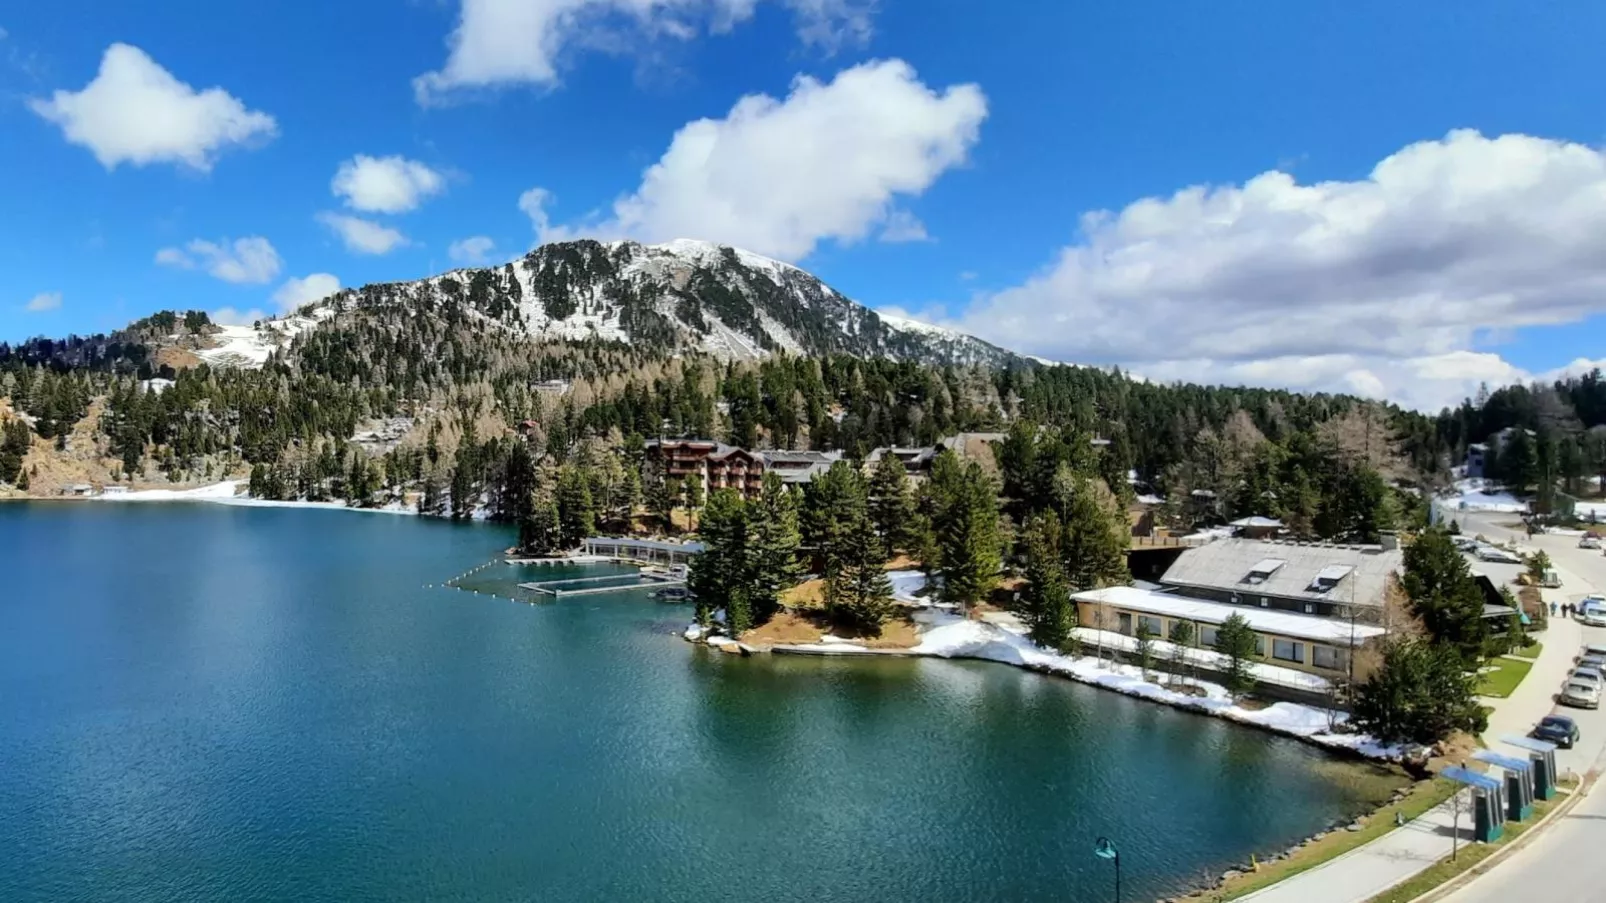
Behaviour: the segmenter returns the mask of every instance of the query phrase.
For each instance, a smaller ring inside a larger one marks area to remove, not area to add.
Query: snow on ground
[[[1330,682],[1318,675],[1296,669],[1263,663],[1254,663],[1249,666],[1250,672],[1260,681],[1309,692],[1322,693],[1332,688]],[[1084,649],[1100,645],[1126,652],[1136,652],[1137,639],[1119,633],[1088,628],[1076,628],[1075,635],[1082,641]],[[1204,668],[1222,670],[1226,665],[1226,657],[1210,649],[1190,647],[1185,650],[1185,660]],[[1174,661],[1174,644],[1161,640],[1152,640],[1151,649],[1156,660]]]
[[[929,601],[921,596],[925,588],[927,578],[923,572],[914,570],[887,571],[887,576],[892,586],[892,594],[895,601],[911,604],[920,604]]]
[[[955,330],[891,314],[879,310],[875,312],[885,325],[897,331],[950,339],[968,339],[972,337]]]
[[[333,316],[335,312],[331,305],[304,307],[303,312],[279,318],[261,320],[258,325],[238,325],[220,326],[212,338],[219,343],[218,347],[195,351],[197,356],[211,364],[252,368],[261,367],[276,350],[287,346],[294,337]]]
[[[1333,728],[1348,718],[1345,714],[1282,701],[1254,711],[1234,704],[1226,690],[1219,685],[1197,681],[1190,682],[1206,694],[1202,697],[1184,694],[1146,680],[1138,667],[1085,656],[1073,657],[1043,650],[1022,635],[991,624],[952,617],[927,632],[911,654],[948,658],[978,658],[1046,671],[1119,692],[1292,735],[1329,748],[1346,749],[1371,758],[1396,758],[1403,752],[1397,747],[1384,747],[1365,735],[1334,733]]]
[[[1520,513],[1528,510],[1527,504],[1501,489],[1496,485],[1477,478],[1458,480],[1452,493],[1438,499],[1439,504],[1445,509],[1450,510]]]
[[[1577,502],[1574,506],[1574,513],[1578,518],[1588,520],[1606,520],[1606,503],[1594,502]]]
[[[123,502],[205,500],[210,501],[233,500],[241,480],[229,480],[205,486],[182,490],[170,490],[162,489],[135,491],[95,497],[101,500]]]
[[[205,486],[182,490],[154,489],[96,496],[97,500],[111,502],[155,502],[198,501],[247,507],[272,507],[330,509],[399,514],[417,514],[413,507],[398,501],[374,508],[360,508],[350,507],[341,502],[292,501],[255,499],[245,495],[236,495],[243,480],[229,480]]]

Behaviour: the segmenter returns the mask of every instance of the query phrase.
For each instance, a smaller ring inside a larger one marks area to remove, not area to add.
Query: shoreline
[[[248,481],[244,479],[232,479],[185,489],[153,489],[89,496],[43,496],[29,495],[9,497],[0,501],[35,502],[119,503],[140,504],[187,502],[215,504],[238,507],[291,508],[315,510],[329,510],[410,516],[420,516],[413,506],[395,502],[370,508],[351,506],[339,501],[275,500],[254,498],[248,495],[237,495],[239,487]]]
[[[1262,708],[1248,709],[1233,701],[1223,687],[1206,681],[1190,680],[1184,685],[1205,695],[1190,695],[1146,679],[1138,666],[1086,656],[1070,656],[1041,649],[1027,637],[998,625],[937,613],[914,647],[886,649],[872,648],[833,638],[814,644],[779,644],[763,650],[718,634],[704,634],[694,624],[682,634],[683,639],[743,655],[764,650],[773,654],[844,658],[890,656],[913,658],[964,659],[993,662],[1065,679],[1210,717],[1218,718],[1304,742],[1332,753],[1375,763],[1398,764],[1404,759],[1404,748],[1376,743],[1369,735],[1334,732],[1333,727],[1347,720],[1348,714],[1290,702],[1276,702]]]

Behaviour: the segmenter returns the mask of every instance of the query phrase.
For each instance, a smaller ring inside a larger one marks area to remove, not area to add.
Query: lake
[[[1149,900],[1373,807],[1399,780],[1266,733],[993,663],[726,656],[678,639],[690,610],[627,591],[531,604],[504,599],[522,581],[577,575],[581,569],[491,564],[452,589],[440,584],[491,559],[512,540],[508,530],[379,514],[211,504],[0,503],[0,900],[17,901],[411,900],[462,901],[650,900],[693,901],[1111,900],[1112,868],[1090,852],[1101,834],[1121,848],[1126,900]]]

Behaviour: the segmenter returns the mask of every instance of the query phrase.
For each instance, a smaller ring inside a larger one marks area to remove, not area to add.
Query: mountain
[[[472,321],[487,329],[535,339],[596,340],[664,350],[700,349],[725,359],[754,360],[780,351],[800,355],[848,354],[932,364],[1006,364],[1019,360],[1013,353],[958,332],[876,312],[852,300],[800,268],[728,246],[684,239],[657,245],[581,240],[546,244],[503,266],[456,270],[418,281],[377,284],[342,291],[291,315],[248,326],[223,327],[211,347],[196,353],[208,362],[245,366],[260,365],[274,349],[287,346],[294,337],[339,314],[369,314],[380,317],[433,313],[451,321]]]

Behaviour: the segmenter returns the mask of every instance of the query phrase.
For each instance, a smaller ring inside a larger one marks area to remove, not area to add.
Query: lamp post
[[[1096,841],[1094,852],[1097,857],[1113,861],[1115,872],[1115,903],[1121,903],[1121,885],[1120,856],[1118,850],[1108,838],[1100,836]]]

